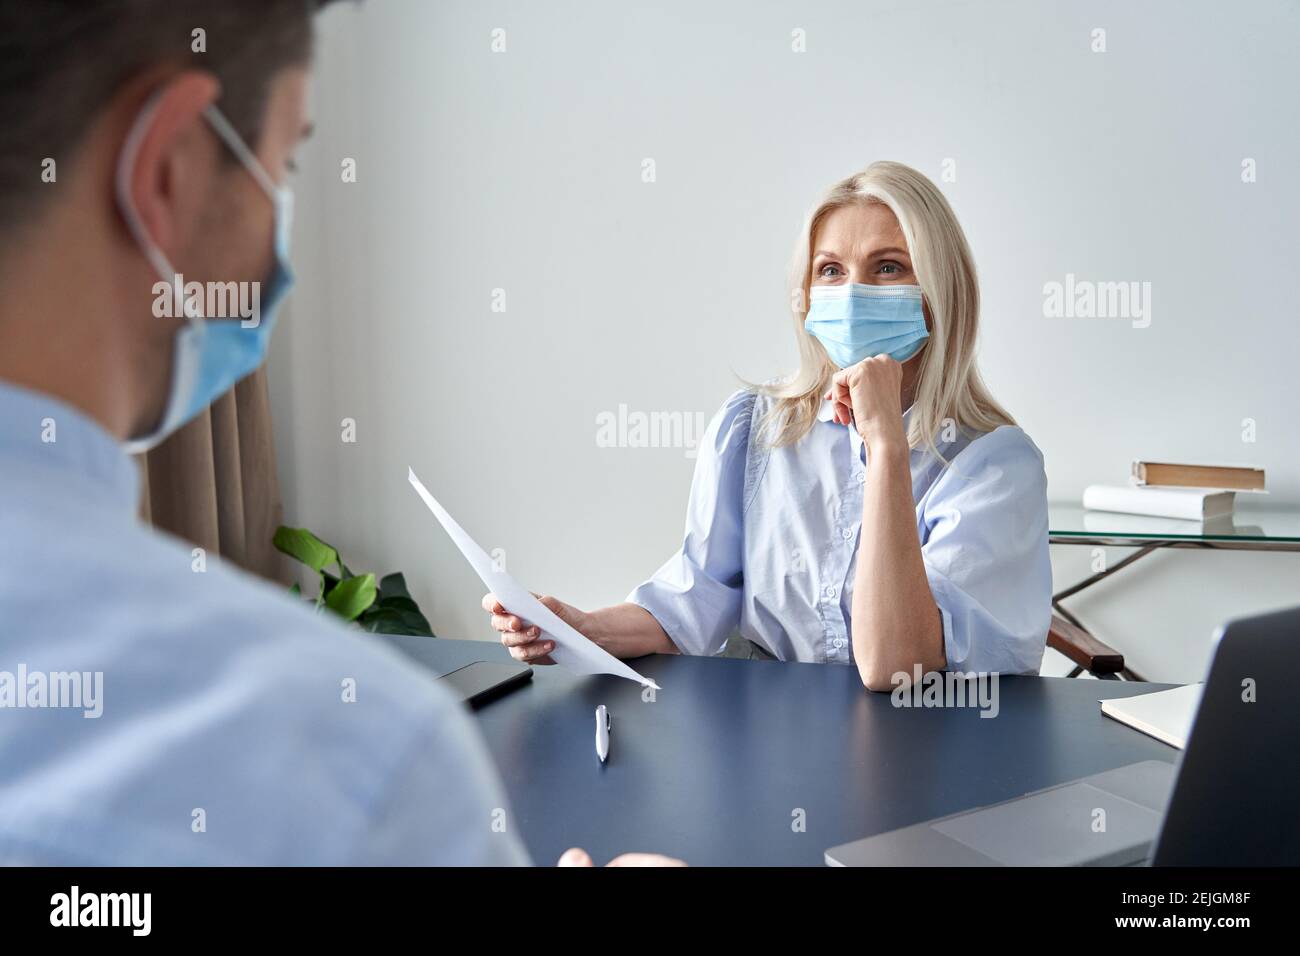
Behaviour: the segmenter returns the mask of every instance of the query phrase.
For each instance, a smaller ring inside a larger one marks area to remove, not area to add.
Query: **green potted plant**
[[[319,587],[316,596],[307,598],[319,611],[332,613],[368,632],[405,635],[434,636],[429,623],[409,593],[403,574],[395,572],[384,576],[377,581],[373,573],[354,574],[346,565],[337,550],[306,529],[281,526],[275,532],[273,543],[278,550],[312,569],[319,576]],[[290,589],[293,594],[302,596],[302,588],[296,582]],[[328,568],[335,568],[338,573],[331,573]]]

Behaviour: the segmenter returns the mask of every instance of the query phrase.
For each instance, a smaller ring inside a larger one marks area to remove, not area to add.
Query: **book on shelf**
[[[1183,487],[1207,489],[1260,492],[1266,490],[1264,469],[1245,466],[1199,465],[1137,460],[1132,463],[1132,481],[1139,486]]]
[[[1235,493],[1231,491],[1217,491],[1197,488],[1092,485],[1085,488],[1082,504],[1087,510],[1112,512],[1199,521],[1204,521],[1229,515],[1233,513]]]

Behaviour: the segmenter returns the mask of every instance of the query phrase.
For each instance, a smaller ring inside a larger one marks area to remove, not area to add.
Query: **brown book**
[[[1138,485],[1230,489],[1248,491],[1263,491],[1265,487],[1265,477],[1263,469],[1231,466],[1209,466],[1154,462],[1134,461],[1132,471]]]

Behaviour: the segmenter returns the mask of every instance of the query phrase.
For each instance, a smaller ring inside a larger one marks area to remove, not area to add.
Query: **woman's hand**
[[[502,634],[501,641],[515,660],[531,664],[554,664],[553,660],[548,656],[555,646],[554,641],[540,639],[540,628],[526,622],[503,607],[492,592],[483,597],[482,605],[491,615],[491,626]],[[533,594],[543,605],[580,633],[584,633],[587,615],[583,612],[552,597]]]
[[[835,402],[834,417],[838,423],[855,427],[869,449],[884,447],[907,447],[907,441],[901,413],[902,365],[887,355],[876,355],[838,372],[832,378],[832,387],[825,397]]]
[[[657,854],[643,853],[625,853],[615,858],[605,866],[610,867],[684,867],[688,865],[681,860]],[[572,848],[563,854],[556,866],[563,867],[594,867],[594,862],[587,852],[579,848]]]

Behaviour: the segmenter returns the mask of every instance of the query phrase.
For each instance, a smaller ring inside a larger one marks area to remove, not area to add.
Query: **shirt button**
[[[854,535],[853,531],[848,528],[844,528],[841,532],[842,536],[846,541],[852,539]]]
[[[837,648],[843,648],[846,643],[845,639],[841,638],[836,638],[833,645]]]
[[[859,471],[855,473],[855,480],[859,483],[865,483],[865,471]]]
[[[836,596],[837,590],[834,586],[827,586],[824,590],[825,596],[828,598],[833,598]]]

